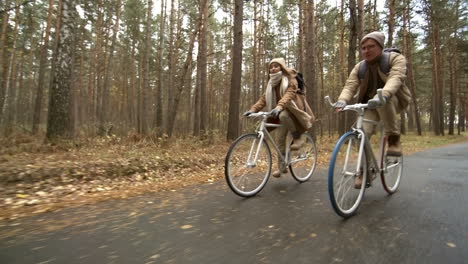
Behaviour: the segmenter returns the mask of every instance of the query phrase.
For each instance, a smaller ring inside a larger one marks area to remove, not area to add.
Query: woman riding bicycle
[[[300,92],[296,78],[296,71],[287,67],[284,58],[275,58],[269,64],[269,81],[265,92],[255,104],[251,107],[249,111],[245,112],[243,116],[248,116],[252,113],[255,113],[265,108],[266,111],[271,111],[272,120],[269,120],[269,122],[282,124],[277,133],[277,139],[278,145],[283,155],[286,153],[286,137],[289,130],[294,140],[290,150],[299,150],[304,143],[305,138],[301,135],[311,127],[314,119],[312,111],[310,107],[305,99],[305,95]],[[279,162],[279,169],[271,174],[275,177],[280,177],[282,173],[287,173],[287,167],[281,162]]]

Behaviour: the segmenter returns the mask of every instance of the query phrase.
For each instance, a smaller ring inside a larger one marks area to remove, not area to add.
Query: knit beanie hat
[[[276,63],[280,64],[283,69],[287,71],[288,69],[288,67],[286,67],[286,63],[284,59],[285,58],[275,58],[271,60],[269,64],[269,67],[272,63]]]
[[[379,44],[381,48],[385,48],[384,47],[385,36],[384,33],[377,31],[375,31],[368,34],[363,37],[360,43],[362,45],[365,40],[369,39],[369,38],[374,40]]]

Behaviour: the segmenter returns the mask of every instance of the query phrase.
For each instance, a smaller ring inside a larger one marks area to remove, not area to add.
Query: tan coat
[[[390,56],[390,72],[386,75],[378,69],[378,73],[381,79],[385,83],[382,94],[388,98],[395,96],[398,98],[399,111],[406,110],[411,100],[411,94],[405,83],[407,69],[406,68],[407,63],[405,57],[401,54],[392,52]],[[353,97],[358,93],[358,102],[362,102],[367,90],[368,79],[370,74],[366,73],[363,82],[360,81],[358,75],[360,62],[353,69],[338,99],[338,100],[350,103]]]
[[[312,127],[315,118],[312,111],[303,94],[298,94],[299,90],[297,82],[295,78],[295,72],[291,71],[288,77],[288,86],[285,92],[280,91],[281,83],[274,88],[275,94],[280,94],[279,99],[277,103],[276,108],[283,110],[287,109],[293,116],[295,120],[299,126],[303,131],[307,130]],[[264,93],[260,98],[250,109],[250,111],[257,112],[262,110],[266,105],[266,94]]]

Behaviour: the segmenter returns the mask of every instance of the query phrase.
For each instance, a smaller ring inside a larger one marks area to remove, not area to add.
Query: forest
[[[240,116],[263,93],[267,82],[267,64],[274,57],[284,57],[289,65],[304,74],[308,100],[317,118],[313,133],[319,136],[339,134],[352,123],[352,117],[334,114],[322,99],[326,95],[336,98],[353,66],[360,61],[359,41],[365,33],[377,30],[386,33],[386,47],[396,47],[406,56],[408,64],[407,84],[414,96],[410,109],[401,115],[401,132],[430,133],[435,135],[458,134],[465,131],[468,112],[468,61],[467,0],[388,0],[384,3],[376,0],[324,1],[302,0],[197,0],[111,0],[2,0],[0,5],[0,133],[3,138],[21,133],[51,140],[115,135],[120,136],[135,135],[161,137],[174,137],[215,135],[232,140],[252,126]]]

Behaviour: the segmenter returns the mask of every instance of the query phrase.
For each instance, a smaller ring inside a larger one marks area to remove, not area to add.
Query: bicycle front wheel
[[[289,168],[292,175],[294,179],[301,183],[307,181],[312,175],[316,167],[317,159],[317,150],[315,142],[313,138],[308,133],[303,135],[306,139],[303,145],[300,149],[296,151],[292,151],[290,154],[291,158],[289,164]]]
[[[358,135],[352,132],[348,132],[342,136],[334,148],[330,162],[328,174],[328,185],[330,201],[335,212],[339,215],[345,218],[349,217],[355,214],[362,200],[364,194],[367,177],[367,169],[362,169],[367,167],[365,152],[363,151],[361,159],[361,166],[358,167],[359,155],[359,151],[361,140]],[[356,177],[362,177],[361,180],[362,184],[359,186],[355,186]]]
[[[265,140],[260,141],[259,135],[252,133],[250,134],[245,134],[234,141],[229,149],[225,159],[225,177],[228,185],[233,192],[242,197],[250,197],[256,195],[266,184],[271,172],[272,162],[271,152],[269,147]]]
[[[383,169],[381,173],[381,178],[382,184],[386,192],[391,195],[396,192],[399,186],[401,180],[403,168],[403,156],[389,156],[385,155],[383,162]]]

